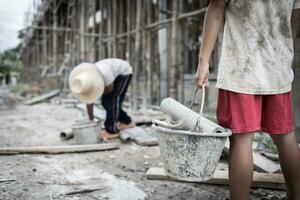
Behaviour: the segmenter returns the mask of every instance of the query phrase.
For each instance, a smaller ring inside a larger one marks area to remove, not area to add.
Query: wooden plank
[[[282,174],[276,174],[264,173],[254,172],[253,177],[252,186],[250,187],[257,188],[280,189],[286,189],[284,179]],[[150,168],[146,173],[146,175],[147,179],[154,180],[161,180],[176,181],[176,179],[169,177],[164,173],[164,169],[162,168]],[[212,179],[208,181],[201,183],[206,184],[227,185],[229,184],[228,171],[226,171],[216,170]]]
[[[25,154],[51,154],[70,153],[74,153],[85,152],[96,151],[111,150],[120,148],[118,143],[108,143],[106,144],[99,144],[83,145],[79,145],[59,146],[46,146],[26,147],[6,147],[0,148],[0,155]]]
[[[60,92],[60,90],[58,89],[56,90],[54,90],[48,93],[38,96],[35,97],[31,99],[25,101],[24,104],[27,105],[31,105],[45,100],[58,95]]]
[[[0,183],[7,182],[15,182],[17,180],[13,179],[2,179],[4,180],[0,180]]]
[[[180,14],[178,18],[180,20],[187,18],[196,16],[202,14],[204,14],[206,12],[207,8],[203,8],[192,12],[184,13]],[[168,24],[168,23],[172,22],[172,18],[168,18],[168,19],[161,20],[157,22],[150,24],[149,23],[146,27],[147,29],[156,28],[162,25]]]
[[[179,0],[173,0],[172,20],[171,42],[171,61],[170,80],[170,97],[177,99],[178,93],[178,50],[178,26],[179,6]]]
[[[98,187],[96,188],[87,188],[79,189],[65,193],[65,195],[73,195],[85,193],[89,193],[100,190],[104,189],[106,187]]]
[[[258,153],[254,152],[253,153],[253,157],[254,169],[257,171],[262,172],[273,173],[277,173],[281,172],[281,169],[279,164],[265,157]],[[229,140],[227,140],[224,148],[224,152],[228,154],[229,150]]]

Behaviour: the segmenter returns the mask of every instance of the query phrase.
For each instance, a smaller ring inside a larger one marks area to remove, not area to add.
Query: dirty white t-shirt
[[[300,0],[230,0],[225,12],[225,22],[223,38],[222,49],[217,82],[217,87],[223,89],[235,92],[249,94],[277,94],[289,92],[291,89],[291,84],[293,80],[292,62],[294,57],[291,26],[290,22],[292,10],[300,7]]]
[[[110,84],[115,80],[117,76],[122,75],[127,75],[132,74],[132,68],[128,61],[116,58],[107,58],[109,59],[104,59],[99,61],[96,63],[95,64],[98,70],[99,70],[103,77],[105,85],[106,86]]]

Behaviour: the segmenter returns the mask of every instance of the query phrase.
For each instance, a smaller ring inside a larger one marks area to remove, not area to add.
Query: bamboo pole
[[[181,85],[180,91],[181,91],[180,97],[181,97],[180,99],[182,103],[185,103],[185,98],[184,94],[185,84],[184,76],[185,72],[185,67],[188,66],[188,63],[185,63],[185,44],[189,44],[187,43],[185,43],[185,35],[187,34],[188,30],[188,24],[186,19],[180,21],[180,29],[183,30],[179,32],[179,37],[180,45],[178,45],[179,61],[178,60],[179,66],[179,78]],[[179,3],[179,15],[184,12],[185,8],[185,4],[183,0],[180,0]]]
[[[173,0],[173,4],[172,23],[171,42],[171,64],[170,83],[171,81],[170,88],[170,96],[174,98],[175,99],[177,99],[178,94],[177,83],[177,75],[178,61],[177,57],[178,57],[177,53],[178,39],[178,34],[177,32],[178,28],[179,0]]]
[[[207,7],[200,9],[192,12],[184,13],[178,16],[178,20],[181,20],[186,18],[193,17],[198,15],[203,14],[206,12],[207,8]],[[170,19],[161,20],[157,22],[150,24],[149,23],[146,27],[149,29],[156,28],[160,26],[165,25],[172,22],[172,18],[168,18]]]
[[[147,68],[145,67],[147,62],[147,40],[147,31],[143,25],[142,27],[142,49],[143,49],[142,53],[142,57],[141,66],[144,66],[142,67],[141,68],[141,76],[143,77],[142,86],[143,89],[141,90],[142,100],[142,104],[141,108],[142,110],[146,110],[147,109],[148,99],[148,94],[149,92],[147,86],[148,75],[147,72]],[[147,11],[147,3],[144,7],[143,5],[142,20],[142,24],[147,24],[147,17],[146,19]]]
[[[102,41],[103,39],[103,27],[104,29],[103,22],[104,24],[103,20],[104,22],[103,15],[104,17],[103,12],[104,12],[103,5],[103,0],[99,0],[99,8],[101,15],[100,17],[101,19],[99,26],[99,32],[98,45],[99,57],[100,59],[104,58],[103,45]]]
[[[57,71],[57,33],[55,30],[52,34],[52,40],[53,44],[52,42],[53,48],[52,46],[53,54],[52,71],[52,73],[56,73]],[[57,27],[57,15],[56,10],[57,12],[56,3],[57,3],[56,0],[54,0],[53,3],[54,3],[53,16],[53,28],[56,29]]]
[[[125,57],[128,62],[131,63],[131,33],[132,22],[131,18],[132,2],[134,0],[126,0],[126,35],[126,50]],[[131,109],[133,106],[133,94],[134,88],[133,84],[130,84],[130,92],[131,94],[129,100]]]
[[[142,2],[141,0],[137,0],[137,4],[136,13],[137,13],[136,20],[136,28],[137,30],[135,40],[135,63],[134,67],[135,71],[133,81],[133,109],[136,110],[138,109],[138,98],[139,90],[138,86],[140,73],[141,62],[141,58],[142,54],[141,55],[142,40],[141,35],[142,37],[142,23],[142,6],[143,8]]]
[[[47,65],[47,30],[42,30],[43,40],[43,48],[42,53],[43,51],[42,55],[43,53],[43,64],[46,65]],[[43,22],[44,26],[46,24],[46,20],[44,18]]]
[[[124,18],[125,16],[124,17],[124,12],[126,7],[124,7],[124,5],[125,1],[123,0],[119,1],[118,0],[119,9],[117,10],[119,10],[118,14],[119,12],[118,21],[118,33],[124,33],[124,25],[126,22],[126,18]],[[116,38],[118,46],[118,54],[120,58],[125,58],[125,47],[126,43],[122,43],[122,40],[119,41],[117,36],[119,35],[117,33]]]
[[[112,4],[111,6],[112,2],[113,1],[106,1],[107,18],[107,33],[110,37],[112,34]],[[108,45],[107,49],[108,47],[108,57],[112,57],[112,43],[110,39],[107,44]]]
[[[85,31],[85,5],[84,7],[85,3],[82,1],[80,2],[81,4],[80,21],[80,34],[81,32],[80,39],[80,59],[82,62],[85,58],[85,39],[83,35],[83,34]]]
[[[112,17],[113,26],[112,29],[113,29],[112,32],[113,39],[112,44],[112,55],[115,59],[117,56],[117,31],[118,17],[117,0],[112,0],[112,6],[113,8],[111,17]]]
[[[96,5],[96,0],[90,0],[89,3],[90,4],[89,7],[90,12],[89,13],[91,14],[93,22],[92,25],[92,29],[91,33],[98,36],[99,35],[95,33],[96,23],[95,19]],[[96,46],[95,37],[90,37],[90,44],[91,48],[89,48],[90,52],[90,60],[93,62],[95,62],[96,58]]]
[[[126,55],[126,60],[130,62],[131,43],[131,11],[130,13],[131,9],[131,1],[133,0],[127,0],[126,3],[126,24],[127,28],[126,37],[126,50],[125,57]]]
[[[151,66],[153,66],[153,44],[153,38],[152,34],[154,34],[149,30],[148,29],[147,34],[146,57],[146,93],[148,96],[147,98],[151,105],[152,101],[152,93],[153,89],[152,85],[153,79]],[[152,1],[147,1],[147,24],[151,24],[152,22],[152,14],[153,16],[152,7]]]
[[[50,154],[71,153],[77,153],[82,152],[97,151],[110,150],[117,149],[119,148],[119,144],[115,143],[108,143],[106,144],[97,144],[79,145],[59,146],[47,146],[27,147],[6,147],[0,148],[0,155],[15,154],[42,154],[40,153],[46,154]]]

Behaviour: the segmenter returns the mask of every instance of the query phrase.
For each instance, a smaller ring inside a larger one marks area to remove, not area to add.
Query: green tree
[[[17,72],[21,72],[22,68],[22,64],[20,58],[19,60],[19,56],[20,46],[17,47],[12,49],[7,50],[0,54],[0,72],[5,73]]]

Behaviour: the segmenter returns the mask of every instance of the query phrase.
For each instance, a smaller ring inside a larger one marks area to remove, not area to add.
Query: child
[[[202,44],[199,56],[198,68],[195,77],[197,84],[200,88],[208,82],[208,72],[210,56],[219,32],[225,20],[222,46],[222,50],[216,87],[219,88],[217,111],[217,117],[219,124],[232,130],[233,134],[230,139],[229,164],[230,193],[233,200],[245,200],[249,198],[249,194],[253,173],[252,142],[255,131],[269,132],[278,149],[281,166],[287,186],[291,194],[291,199],[300,199],[300,151],[295,138],[292,115],[291,92],[291,86],[293,79],[293,72],[291,67],[293,59],[293,43],[292,32],[296,33],[291,27],[291,15],[293,23],[300,19],[299,9],[300,5],[300,0],[211,0],[210,4],[205,17]],[[300,25],[294,23],[295,27]]]
[[[127,61],[115,58],[110,58],[108,59],[104,59],[94,64],[87,63],[83,63],[77,66],[71,73],[69,79],[69,85],[74,96],[81,101],[87,104],[87,112],[90,120],[93,120],[93,103],[101,96],[101,101],[103,106],[106,111],[106,119],[104,123],[105,130],[100,133],[100,137],[104,140],[116,138],[119,136],[118,131],[122,129],[134,127],[134,124],[131,119],[122,108],[122,104],[132,75],[132,68]]]

